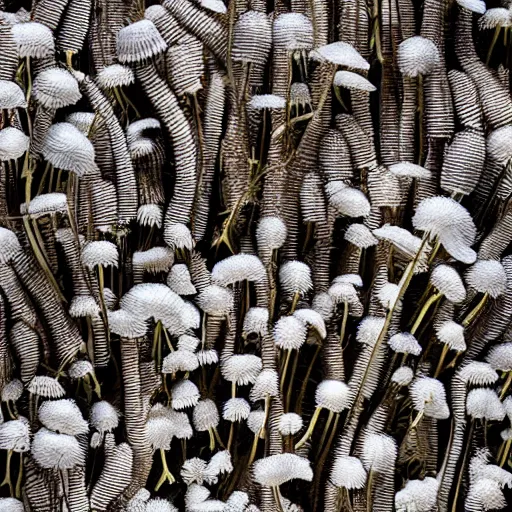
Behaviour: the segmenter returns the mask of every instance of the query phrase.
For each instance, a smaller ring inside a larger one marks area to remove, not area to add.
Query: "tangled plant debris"
[[[512,163],[512,99],[510,93],[512,5],[469,0],[334,1],[112,0],[0,0],[0,468],[0,512],[308,512],[477,512],[512,508]]]

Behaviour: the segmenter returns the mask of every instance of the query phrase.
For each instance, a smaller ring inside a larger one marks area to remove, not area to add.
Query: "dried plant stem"
[[[478,315],[485,305],[488,299],[488,295],[489,294],[485,293],[482,298],[472,311],[471,310],[462,322],[462,327],[467,327]]]
[[[452,504],[451,512],[456,512],[459,493],[465,471],[465,468],[467,461],[470,449],[475,423],[475,421],[472,417],[469,427],[468,438],[467,438],[461,467],[458,474],[457,482],[453,499]]]
[[[320,414],[322,410],[322,407],[317,406],[311,420],[307,430],[304,435],[295,445],[295,450],[296,450],[303,446],[311,436],[312,435]]]
[[[287,372],[291,355],[292,349],[287,349],[286,352],[283,368],[281,373],[280,384],[280,392],[283,394],[286,377]]]
[[[301,415],[302,409],[302,403],[313,367],[321,349],[321,345],[317,345],[315,352],[311,360],[302,383],[301,387],[296,403],[295,407],[297,414]]]
[[[16,498],[20,499],[21,497],[21,489],[23,477],[23,451],[18,454],[20,455],[20,459],[18,475],[16,484],[15,493]]]
[[[349,308],[348,301],[345,300],[343,303],[343,313],[340,331],[340,344],[343,349],[343,342],[345,335],[348,317]]]
[[[507,373],[507,377],[505,382],[500,392],[500,399],[503,399],[505,396],[511,383],[512,383],[512,372],[510,371],[508,372]]]
[[[279,487],[275,486],[276,487],[272,486],[272,491],[276,505],[279,511],[280,512],[284,512],[284,508],[281,501],[281,497],[279,489]]]
[[[502,467],[504,466],[508,458],[512,441],[511,439],[509,439],[500,446],[500,450],[498,453],[499,464],[501,468]]]
[[[501,25],[499,25],[495,27],[495,30],[489,47],[485,63],[488,65],[490,61],[494,47],[499,37],[501,29]]]
[[[286,395],[285,408],[285,412],[289,412],[290,405],[291,399],[291,395],[293,387],[293,383],[298,365],[299,353],[298,349],[295,353],[292,369],[290,376],[290,378]]]
[[[421,323],[429,309],[429,308],[443,296],[440,292],[433,295],[426,301],[417,317],[415,322],[412,327],[410,332],[414,335],[418,329]]]
[[[175,481],[175,478],[169,470],[166,459],[165,451],[162,449],[159,450],[163,468],[161,476],[155,487],[155,491],[158,491],[163,484],[167,481],[172,485]]]
[[[11,460],[13,452],[12,450],[8,450],[7,453],[5,470],[6,470],[5,478],[4,479],[0,485],[0,487],[3,487],[4,485],[8,485],[9,487],[10,496],[13,497],[15,493],[11,478],[10,471],[11,473]]]
[[[328,417],[324,427],[320,441],[318,447],[317,456],[319,456],[321,452],[330,427],[335,414],[333,411],[329,411]]]

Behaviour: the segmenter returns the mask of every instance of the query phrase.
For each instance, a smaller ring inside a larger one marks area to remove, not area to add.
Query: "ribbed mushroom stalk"
[[[198,180],[192,220],[192,230],[195,240],[202,240],[208,226],[210,201],[215,173],[215,165],[220,146],[225,99],[225,86],[223,74],[217,69],[215,63],[210,63],[211,76],[205,103],[203,127],[203,135],[204,141],[202,157],[202,163]]]
[[[148,96],[167,131],[171,141],[175,158],[176,178],[174,184],[174,192],[167,210],[165,220],[165,230],[169,229],[175,223],[188,224],[190,220],[196,186],[197,151],[191,126],[178,103],[176,97],[168,86],[159,76],[154,64],[136,67],[136,76]]]
[[[115,164],[115,177],[118,205],[118,222],[121,224],[126,224],[136,217],[138,201],[137,194],[136,179],[128,149],[125,135],[110,103],[90,77],[85,77],[81,82],[81,87],[84,93],[87,97],[93,108],[103,120],[109,133],[112,146],[112,153]]]

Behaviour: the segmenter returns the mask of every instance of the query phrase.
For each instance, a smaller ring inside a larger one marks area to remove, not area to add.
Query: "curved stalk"
[[[163,484],[167,481],[171,486],[175,482],[175,478],[169,470],[166,459],[165,452],[163,449],[159,449],[163,468],[162,473],[160,478],[155,487],[155,491],[158,491]]]
[[[295,446],[295,450],[296,450],[303,446],[306,442],[311,436],[314,430],[316,424],[318,420],[322,407],[317,407],[310,422],[309,426],[306,432],[302,438],[297,442]]]
[[[462,327],[467,327],[476,317],[480,312],[485,305],[488,299],[488,295],[489,294],[485,293],[482,298],[472,311],[471,310],[462,322]]]
[[[436,293],[431,296],[425,303],[422,308],[415,322],[412,327],[410,332],[414,335],[418,329],[420,325],[426,314],[431,306],[443,296],[441,293]]]

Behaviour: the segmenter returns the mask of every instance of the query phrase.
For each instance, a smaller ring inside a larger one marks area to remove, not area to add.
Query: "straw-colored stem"
[[[439,376],[443,369],[444,362],[449,350],[449,346],[445,344],[443,347],[438,363],[436,369],[434,376],[435,379]]]
[[[311,419],[309,426],[303,437],[297,442],[295,446],[295,450],[296,450],[303,446],[311,436],[313,433],[314,429],[319,417],[322,407],[317,406],[314,413],[312,418]]]
[[[477,305],[476,305],[474,309],[469,312],[462,322],[462,327],[467,327],[478,315],[485,305],[488,299],[488,295],[489,294],[485,293],[482,298]]]
[[[293,383],[298,365],[299,353],[298,349],[295,353],[294,359],[291,372],[287,390],[286,397],[285,408],[285,412],[289,412],[290,404],[291,400],[291,396],[293,385]]]
[[[215,448],[215,438],[213,430],[210,428],[209,430],[208,428],[209,438],[209,445],[210,451],[212,451],[213,452]]]
[[[470,449],[474,428],[475,423],[474,419],[471,419],[468,436],[465,446],[464,454],[461,466],[459,470],[455,492],[452,504],[451,512],[456,512],[459,493],[465,471],[465,468]]]
[[[14,488],[12,484],[10,472],[11,466],[11,460],[13,452],[12,450],[8,450],[7,454],[6,465],[6,472],[5,477],[0,486],[1,487],[5,485],[9,485],[10,496],[14,498],[15,491],[14,493]]]
[[[292,349],[288,349],[286,352],[285,360],[280,383],[280,389],[281,393],[283,393],[285,381],[291,355]]]
[[[508,439],[504,444],[502,448],[501,458],[500,459],[499,463],[500,467],[503,467],[507,461],[510,450],[511,445],[512,443],[512,439]]]
[[[32,82],[31,69],[30,58],[28,55],[26,58],[26,64],[27,84],[26,98],[27,104],[29,101],[31,96],[32,90]]]
[[[424,105],[423,82],[423,78],[420,73],[417,78],[417,94],[418,116],[418,164],[422,165],[423,161],[424,139],[423,119],[424,115]]]
[[[234,436],[234,422],[231,422],[229,433],[227,448],[228,451],[232,450],[231,449],[232,444]]]
[[[284,508],[281,501],[281,497],[280,493],[279,488],[278,486],[272,487],[271,487],[274,499],[276,503],[277,509],[278,507],[279,512],[284,512]]]
[[[167,481],[171,485],[175,482],[175,478],[169,470],[166,459],[165,451],[163,449],[159,449],[163,468],[161,476],[155,487],[155,491],[158,491],[163,484]]]
[[[505,382],[500,392],[500,399],[503,399],[507,392],[509,387],[512,382],[512,372],[508,372],[506,381]]]
[[[295,407],[297,414],[301,415],[302,409],[302,404],[303,400],[312,370],[314,366],[316,360],[319,354],[321,349],[321,345],[317,345],[315,352],[311,360],[302,383],[298,398],[297,399]]]
[[[431,296],[425,303],[422,308],[415,322],[412,327],[410,332],[414,335],[418,329],[421,323],[429,309],[432,305],[442,297],[442,293],[436,293]]]
[[[293,296],[293,297],[290,309],[290,315],[293,314],[297,306],[300,296],[300,292],[298,291],[296,291]]]
[[[368,473],[368,475],[366,487],[366,508],[367,512],[371,512],[372,510],[372,502],[373,472],[371,469]]]
[[[486,64],[488,65],[490,61],[492,54],[494,48],[497,41],[498,40],[501,29],[501,25],[499,25],[495,27],[495,29],[492,40],[489,47],[486,59]]]
[[[319,456],[321,452],[331,424],[334,417],[334,412],[330,410],[328,416],[327,420],[324,427],[320,441],[318,447],[317,455]]]
[[[250,454],[247,465],[247,467],[250,467],[254,460],[257,452],[257,450],[259,439],[259,435],[257,432],[254,436],[254,437]]]
[[[348,317],[349,308],[348,301],[344,301],[343,304],[343,313],[340,331],[340,345],[343,346],[343,342],[345,335]]]
[[[20,461],[18,475],[16,485],[15,494],[16,498],[20,499],[21,497],[21,489],[23,477],[23,452],[19,452],[20,457]]]
[[[161,336],[162,324],[159,320],[156,325],[154,330],[152,350],[152,358],[155,362],[155,365],[158,372],[159,366],[159,362],[161,346]]]

